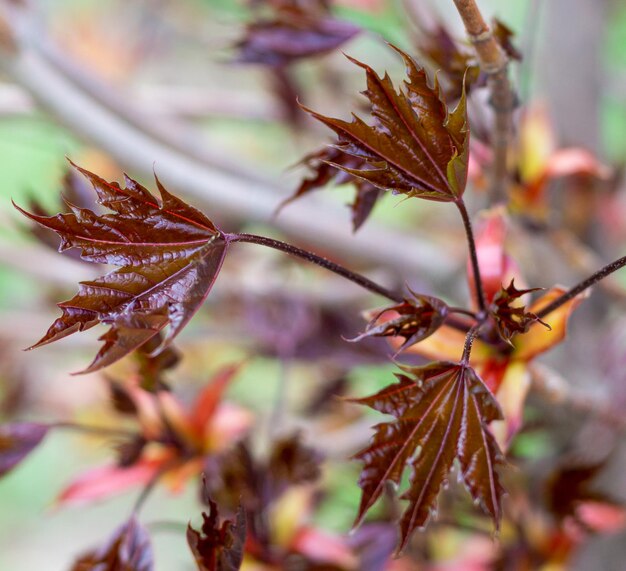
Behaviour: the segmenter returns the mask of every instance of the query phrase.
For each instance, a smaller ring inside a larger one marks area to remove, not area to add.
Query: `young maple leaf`
[[[247,26],[245,36],[235,46],[239,52],[238,61],[246,63],[259,63],[276,67],[282,66],[299,59],[323,54],[332,51],[355,36],[360,30],[356,25],[332,18],[326,2],[312,2],[302,3],[291,0],[270,1],[273,11],[272,17],[260,19]]]
[[[533,323],[538,322],[544,325],[547,329],[551,329],[550,325],[541,320],[533,313],[529,311],[523,306],[517,306],[513,305],[519,298],[529,293],[540,290],[542,288],[534,288],[519,290],[514,286],[514,278],[506,288],[502,287],[498,293],[494,296],[493,301],[490,307],[490,312],[496,324],[498,332],[503,339],[510,343],[513,336],[518,333],[526,333]]]
[[[165,348],[199,308],[210,290],[221,267],[228,245],[222,232],[204,215],[167,191],[157,179],[157,184],[161,197],[160,202],[144,187],[126,176],[126,188],[105,181],[93,173],[72,165],[91,182],[98,196],[98,202],[114,213],[101,215],[68,203],[71,212],[50,217],[30,213],[16,206],[21,213],[43,226],[56,232],[61,238],[60,252],[73,247],[80,248],[83,260],[116,265],[118,269],[98,279],[80,283],[78,293],[70,300],[58,304],[63,313],[33,348],[58,340],[77,331],[82,331],[101,323],[111,327],[101,338],[104,344],[93,361],[82,373],[92,372],[108,365],[148,342],[168,325],[169,330],[160,348]]]
[[[0,425],[0,477],[2,477],[24,460],[43,440],[49,431],[49,426],[37,423],[22,422]]]
[[[140,431],[121,441],[117,446],[117,461],[90,469],[73,479],[60,494],[58,504],[82,504],[105,499],[138,486],[147,486],[159,478],[174,492],[182,490],[187,481],[199,473],[206,459],[221,452],[246,434],[252,421],[250,414],[241,408],[223,401],[224,393],[241,368],[240,363],[222,367],[186,409],[171,392],[162,390],[150,393],[131,383],[116,386],[117,399],[114,404],[121,407],[124,415],[133,414],[140,425]]]
[[[228,519],[219,525],[217,504],[208,497],[210,511],[209,515],[203,512],[202,516],[204,521],[200,533],[189,525],[187,531],[187,541],[196,561],[199,571],[236,571],[240,569],[243,559],[247,528],[245,511],[241,508],[238,509],[235,523]]]
[[[469,132],[467,128],[466,102],[464,95],[454,111],[449,113],[437,81],[431,88],[425,71],[406,53],[391,45],[403,57],[409,80],[404,82],[404,90],[397,92],[389,76],[380,77],[367,65],[352,58],[351,61],[366,71],[367,90],[363,92],[371,104],[372,126],[354,114],[352,122],[326,117],[303,106],[312,116],[335,131],[338,136],[337,149],[363,161],[363,166],[352,168],[341,162],[331,163],[336,168],[364,180],[381,189],[436,201],[451,202],[461,199],[466,184],[469,152]]]
[[[444,322],[448,314],[449,307],[440,299],[411,292],[411,296],[399,304],[385,308],[377,312],[367,325],[365,332],[350,341],[354,343],[370,336],[387,337],[400,336],[406,339],[397,352],[426,338],[435,332]],[[389,312],[398,314],[390,319],[380,319]]]
[[[154,571],[153,553],[150,538],[147,532],[134,517],[115,531],[107,543],[100,548],[84,555],[74,563],[71,571]]]
[[[368,218],[381,195],[382,191],[368,181],[354,177],[344,170],[338,170],[336,164],[350,170],[366,168],[366,162],[362,159],[347,154],[333,147],[327,147],[319,151],[308,155],[301,161],[312,170],[311,176],[303,180],[292,196],[283,201],[279,208],[280,209],[289,203],[313,191],[321,189],[329,184],[340,185],[350,183],[354,186],[356,191],[355,200],[351,205],[353,230],[356,232]]]
[[[372,396],[353,400],[383,413],[393,415],[397,420],[379,424],[369,445],[354,456],[365,463],[358,483],[363,492],[356,524],[360,523],[367,512],[381,495],[387,480],[399,485],[405,468],[411,466],[408,490],[400,497],[410,501],[400,521],[401,536],[398,552],[404,548],[414,530],[425,526],[435,509],[439,491],[446,483],[455,458],[459,461],[461,478],[476,503],[491,517],[497,528],[501,518],[501,499],[504,492],[496,467],[504,462],[500,449],[487,427],[488,422],[502,418],[500,408],[492,394],[470,366],[448,362],[436,362],[422,367],[406,368],[409,375],[399,374],[397,383],[389,386]]]
[[[483,86],[485,82],[484,78],[480,76],[480,68],[472,51],[468,49],[464,49],[453,37],[446,27],[441,22],[427,30],[423,25],[417,46],[418,50],[433,63],[435,68],[443,75],[446,81],[446,98],[451,101],[457,100],[462,96],[464,89],[469,90],[477,81],[479,86]]]

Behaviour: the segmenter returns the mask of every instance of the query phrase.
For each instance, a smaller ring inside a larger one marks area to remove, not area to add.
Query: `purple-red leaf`
[[[404,59],[408,77],[403,90],[397,92],[389,76],[380,77],[367,65],[351,58],[354,63],[366,70],[367,90],[363,92],[371,104],[372,125],[368,124],[355,114],[351,122],[327,117],[305,108],[312,116],[335,131],[338,136],[337,149],[361,161],[361,165],[352,168],[341,162],[330,162],[336,168],[364,180],[381,189],[437,201],[449,202],[459,200],[466,186],[469,151],[469,135],[467,127],[466,104],[464,95],[454,111],[449,112],[436,80],[434,87],[430,87],[426,73],[408,54],[394,48]]]
[[[480,68],[473,53],[469,50],[462,48],[442,23],[429,30],[423,30],[417,46],[418,50],[431,61],[444,78],[446,86],[446,98],[450,101],[459,100],[462,96],[465,87],[468,91],[480,78]]]
[[[529,293],[540,290],[542,288],[535,288],[519,290],[514,286],[514,280],[511,280],[509,286],[503,288],[496,294],[490,307],[490,312],[496,324],[499,334],[505,341],[510,342],[513,336],[518,333],[526,333],[531,325],[536,322],[540,323],[550,330],[551,328],[548,324],[539,319],[534,313],[526,311],[524,306],[514,305],[517,299]]]
[[[304,179],[294,194],[283,203],[281,207],[313,191],[321,189],[329,184],[340,185],[348,183],[352,183],[356,191],[355,199],[351,206],[353,227],[354,231],[358,230],[369,216],[382,193],[380,189],[363,179],[354,177],[344,170],[339,170],[335,164],[350,170],[367,169],[366,162],[362,159],[349,155],[334,147],[326,147],[320,151],[307,156],[301,161],[313,171],[309,178]]]
[[[204,522],[200,533],[189,525],[187,531],[187,541],[196,561],[199,571],[235,571],[239,570],[243,561],[244,548],[246,536],[246,518],[245,511],[240,507],[237,512],[236,521],[226,520],[219,526],[219,515],[217,505],[213,500],[209,499],[210,514],[202,513]]]
[[[513,43],[512,40],[515,35],[513,31],[505,24],[500,20],[494,17],[493,22],[493,33],[496,39],[502,48],[510,58],[517,61],[521,61],[523,58],[522,54]]]
[[[239,52],[238,61],[249,63],[260,63],[276,67],[284,65],[299,59],[327,53],[337,48],[355,36],[361,30],[353,24],[335,19],[330,14],[323,2],[299,3],[288,0],[283,0],[273,3],[273,17],[261,19],[247,26],[245,36],[236,46]]]
[[[80,248],[82,258],[88,261],[116,265],[118,269],[98,279],[80,283],[78,292],[71,300],[59,303],[62,313],[35,347],[55,341],[75,332],[89,329],[100,322],[110,328],[100,339],[105,343],[91,364],[84,372],[90,372],[109,365],[154,338],[168,325],[170,329],[159,348],[165,348],[186,324],[205,299],[219,271],[227,249],[225,237],[204,215],[167,191],[157,179],[161,200],[157,200],[147,189],[126,176],[125,189],[114,183],[109,183],[84,169],[74,167],[91,182],[98,196],[98,203],[114,212],[102,215],[68,204],[71,212],[50,217],[32,214],[18,208],[26,216],[45,227],[55,231],[62,239],[60,250]]]
[[[148,533],[134,517],[115,532],[107,543],[100,548],[81,557],[73,566],[71,571],[153,571],[154,567],[152,547]]]
[[[355,342],[371,336],[390,337],[401,336],[406,340],[398,350],[399,351],[426,338],[435,332],[444,322],[448,314],[448,306],[440,299],[411,292],[411,296],[399,304],[385,308],[377,312],[373,319],[368,323],[364,332],[350,341]],[[388,312],[392,314],[391,318],[383,319]]]
[[[408,465],[411,469],[408,488],[400,498],[410,501],[400,521],[401,538],[398,550],[402,550],[415,529],[423,528],[436,509],[437,495],[447,481],[455,459],[460,463],[460,476],[475,502],[491,517],[497,528],[501,517],[501,499],[504,492],[496,468],[504,460],[495,440],[487,428],[488,423],[501,417],[501,411],[494,397],[473,370],[465,365],[448,362],[437,362],[423,367],[407,368],[408,375],[397,375],[399,382],[384,389],[375,395],[353,401],[394,416],[396,421],[378,424],[370,444],[356,455],[364,464],[359,483],[362,490],[362,497],[356,524],[360,523],[367,512],[380,496],[387,481],[400,485],[403,472]]]
[[[0,425],[0,477],[5,475],[27,457],[42,441],[46,435],[50,427],[46,425],[35,423],[23,422],[21,423],[16,423]]]

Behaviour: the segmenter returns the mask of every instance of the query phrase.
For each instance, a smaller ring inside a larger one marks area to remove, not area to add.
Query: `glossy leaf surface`
[[[118,529],[104,546],[81,557],[74,565],[71,571],[153,571],[154,567],[152,547],[148,533],[133,516],[130,521]]]
[[[378,424],[370,444],[354,456],[364,463],[359,482],[362,494],[357,523],[361,522],[367,512],[380,496],[387,481],[400,485],[404,470],[410,465],[409,487],[400,497],[410,502],[400,520],[401,537],[399,551],[404,547],[415,529],[423,528],[436,510],[437,495],[446,484],[455,459],[460,463],[460,476],[475,502],[499,525],[503,491],[497,469],[503,458],[496,442],[487,427],[488,422],[501,418],[501,411],[494,397],[470,367],[448,362],[436,362],[423,367],[407,368],[407,374],[399,374],[397,383],[387,387],[375,395],[353,401],[394,417],[395,421]]]
[[[426,338],[436,331],[444,322],[448,312],[448,307],[443,301],[433,297],[417,294],[411,292],[411,296],[399,304],[385,308],[375,314],[368,324],[364,333],[351,340],[355,342],[371,336],[386,337],[402,336],[405,340],[397,352]],[[389,320],[384,318],[386,314],[392,314]]]
[[[217,505],[213,500],[209,499],[210,512],[202,514],[204,522],[200,532],[189,525],[187,531],[187,540],[197,565],[199,571],[235,571],[239,570],[243,561],[244,547],[246,536],[246,518],[245,511],[240,508],[237,512],[236,521],[226,520],[220,525]]]
[[[22,422],[0,425],[0,477],[6,474],[26,458],[42,441],[50,428],[46,425],[35,423]]]
[[[532,324],[537,322],[542,324],[549,330],[550,326],[524,307],[516,304],[520,298],[529,293],[540,290],[542,288],[535,288],[519,290],[514,286],[514,279],[510,283],[506,288],[502,287],[500,291],[496,294],[490,307],[490,311],[495,321],[499,334],[505,341],[510,342],[513,336],[518,333],[526,333]]]
[[[338,136],[337,149],[363,161],[363,166],[352,168],[339,163],[331,163],[337,168],[366,181],[381,189],[437,201],[449,202],[460,198],[466,186],[469,149],[465,98],[463,97],[454,111],[449,113],[437,82],[431,88],[425,71],[406,53],[394,47],[404,60],[408,77],[399,93],[386,73],[381,79],[368,65],[351,58],[352,62],[365,70],[367,79],[367,90],[363,92],[371,104],[372,125],[368,124],[355,114],[351,122],[327,117],[305,108],[315,118],[335,131]]]
[[[110,328],[101,338],[104,344],[91,364],[84,372],[90,372],[109,365],[152,339],[168,325],[170,329],[161,345],[162,349],[180,332],[205,299],[221,267],[228,246],[224,235],[201,213],[170,193],[156,180],[161,197],[160,202],[144,187],[127,177],[125,189],[114,183],[110,183],[83,169],[76,167],[93,185],[100,204],[113,212],[102,215],[69,204],[71,212],[50,217],[32,214],[20,209],[22,213],[43,226],[55,231],[62,239],[60,250],[80,248],[82,258],[87,261],[115,265],[118,269],[98,279],[80,283],[78,292],[71,300],[59,303],[62,313],[35,347],[58,340],[77,331],[83,331],[101,322]]]

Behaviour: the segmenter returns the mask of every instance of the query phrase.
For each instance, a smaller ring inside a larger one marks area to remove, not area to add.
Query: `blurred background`
[[[123,171],[153,188],[152,173],[227,230],[246,230],[281,237],[335,258],[389,285],[408,283],[418,291],[439,292],[463,304],[467,299],[461,231],[443,206],[385,198],[353,238],[347,207],[353,191],[345,187],[302,199],[272,218],[276,206],[292,194],[306,171],[297,161],[329,140],[328,133],[298,110],[295,100],[331,116],[347,117],[363,87],[363,72],[344,58],[340,50],[400,78],[403,67],[381,37],[410,51],[420,40],[420,25],[437,15],[459,39],[464,32],[452,2],[417,0],[337,0],[334,17],[363,29],[337,51],[289,64],[288,76],[247,60],[239,44],[258,9],[241,0],[57,0],[24,2],[4,0],[0,37],[0,420],[29,419],[114,423],[102,374],[71,376],[96,353],[98,330],[29,352],[21,351],[38,340],[58,313],[55,303],[74,294],[77,282],[101,272],[71,255],[59,256],[14,210],[10,201],[58,212],[68,166],[67,158],[109,180],[120,180]],[[374,344],[361,351],[340,341],[363,330],[359,311],[372,305],[369,297],[335,277],[290,261],[280,254],[243,245],[233,253],[206,304],[177,343],[183,359],[170,378],[182,401],[189,403],[199,386],[224,364],[251,356],[227,397],[252,412],[260,426],[267,426],[280,394],[284,427],[301,429],[332,461],[324,477],[326,498],[313,517],[322,528],[342,533],[349,529],[359,501],[358,466],[344,460],[366,441],[372,419],[341,408],[315,418],[304,411],[333,383],[360,396],[387,384],[395,367],[385,362],[385,345]],[[604,164],[619,171],[626,159],[626,3],[619,0],[480,0],[485,15],[499,17],[515,34],[514,41],[525,57],[511,69],[522,102],[544,105],[557,146],[587,148]],[[109,458],[110,446],[101,438],[54,432],[34,455],[0,482],[0,569],[9,571],[62,570],[85,548],[102,540],[129,512],[133,499],[129,494],[85,508],[58,506],[55,497],[74,475]],[[621,316],[626,275],[613,283],[620,305],[591,307],[594,325],[572,333],[572,341],[548,359],[576,389],[596,400],[626,404],[625,376],[626,340]],[[598,207],[604,216],[585,218],[572,232],[578,240],[573,259],[608,260],[623,253],[626,240],[624,185],[617,177],[610,202]],[[562,448],[567,434],[590,438],[566,411],[548,411],[530,401],[531,416],[554,415],[555,434],[548,436],[540,428],[520,437],[516,454],[540,462]],[[537,260],[520,255],[530,285],[572,284],[585,266],[573,267],[553,243]],[[179,496],[158,489],[145,507],[145,521],[173,521],[183,527],[198,512],[196,486],[190,486]],[[183,533],[167,528],[154,534],[158,570],[192,569]],[[578,569],[597,569],[623,539],[580,554]],[[612,493],[626,498],[626,479],[619,475],[620,459],[607,481]],[[74,180],[68,187],[90,204],[89,188]],[[123,363],[105,374],[123,376]]]

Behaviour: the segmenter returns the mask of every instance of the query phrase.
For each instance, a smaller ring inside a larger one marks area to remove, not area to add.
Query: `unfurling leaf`
[[[382,193],[380,189],[363,179],[354,177],[344,170],[340,170],[337,165],[340,165],[346,169],[367,169],[366,162],[362,159],[347,154],[333,147],[328,147],[305,157],[302,162],[308,166],[313,172],[311,177],[304,179],[294,194],[282,203],[280,208],[292,201],[301,197],[313,191],[321,189],[330,183],[337,185],[352,183],[356,190],[355,199],[351,206],[353,227],[354,231],[358,230],[369,216]]]
[[[398,350],[398,352],[409,346],[419,342],[434,333],[444,322],[448,314],[448,306],[440,299],[411,292],[411,297],[406,299],[402,303],[385,308],[377,312],[373,319],[367,324],[365,332],[350,341],[356,342],[368,337],[377,336],[382,337],[393,336],[402,336],[405,340]],[[384,315],[391,312],[392,318],[385,320]]]
[[[43,424],[23,422],[0,425],[0,477],[6,474],[26,458],[42,441],[49,430],[49,426]]]
[[[226,520],[220,526],[218,520],[219,515],[217,505],[213,500],[209,499],[210,514],[202,513],[204,522],[200,532],[196,531],[189,525],[187,531],[187,541],[196,561],[199,571],[235,571],[239,570],[243,561],[244,548],[246,536],[246,518],[245,511],[240,507],[237,512],[236,521]]]
[[[313,482],[317,480],[321,474],[320,466],[323,459],[320,453],[316,450],[304,445],[301,441],[300,435],[296,434],[277,440],[273,446],[268,463],[268,468],[273,497],[277,497],[290,486]]]
[[[290,487],[315,482],[321,475],[320,465],[323,459],[318,451],[303,444],[298,434],[275,440],[267,458],[263,461],[254,458],[246,442],[241,442],[218,459],[207,462],[207,475],[205,486],[207,492],[232,509],[241,504],[250,516],[265,513],[275,501],[283,495]]]
[[[493,34],[496,39],[509,58],[518,61],[522,61],[523,57],[522,53],[517,48],[513,43],[512,40],[515,35],[513,31],[505,24],[497,18],[493,18]]]
[[[511,281],[508,287],[502,289],[496,294],[490,307],[490,312],[493,317],[500,335],[505,341],[510,342],[513,336],[518,333],[526,333],[531,325],[536,322],[540,323],[550,330],[550,326],[537,317],[534,313],[526,311],[525,306],[517,306],[513,305],[517,299],[529,293],[540,290],[542,288],[535,288],[519,290],[514,286],[514,280]]]
[[[465,96],[453,112],[449,113],[436,80],[434,87],[430,86],[425,71],[406,53],[394,48],[404,59],[408,77],[403,90],[397,92],[388,74],[381,78],[367,64],[348,58],[366,71],[367,89],[363,93],[370,102],[373,121],[371,126],[355,115],[352,122],[327,117],[305,108],[312,116],[335,131],[338,136],[337,149],[362,161],[362,166],[350,167],[341,162],[330,162],[336,168],[364,180],[381,189],[437,201],[449,202],[459,200],[466,186],[469,149]]]
[[[446,98],[450,101],[459,100],[462,96],[465,87],[468,91],[477,81],[480,86],[486,84],[480,77],[480,68],[472,51],[462,48],[443,24],[439,24],[429,30],[423,29],[417,47],[420,52],[433,63],[435,67],[444,77],[446,88]]]
[[[126,176],[126,188],[107,182],[86,170],[76,167],[92,184],[97,194],[99,203],[114,212],[102,215],[68,204],[71,212],[50,217],[31,214],[17,207],[26,216],[45,227],[55,231],[62,238],[60,251],[75,247],[81,249],[81,257],[86,261],[116,265],[118,269],[98,279],[80,283],[78,292],[71,300],[60,303],[62,314],[33,348],[58,340],[77,331],[82,331],[101,323],[111,327],[101,338],[104,344],[91,364],[84,372],[90,372],[109,365],[152,339],[168,325],[169,331],[160,348],[166,347],[199,308],[209,291],[219,271],[227,249],[226,237],[203,214],[171,194],[156,180],[161,197],[160,202],[144,187]]]
[[[277,67],[284,65],[299,59],[323,54],[332,51],[355,36],[361,30],[353,24],[335,19],[331,15],[325,3],[316,2],[302,3],[291,0],[273,1],[273,17],[262,19],[247,26],[245,37],[235,46],[239,52],[238,61],[249,63],[259,63]]]
[[[436,362],[425,366],[405,369],[408,375],[399,374],[397,383],[387,387],[375,395],[353,401],[394,416],[397,420],[379,424],[369,445],[354,456],[364,463],[359,482],[362,492],[361,502],[356,522],[358,524],[380,496],[386,481],[399,485],[405,468],[410,465],[409,489],[400,497],[410,502],[400,521],[401,535],[399,551],[404,548],[414,530],[425,526],[436,508],[437,497],[441,488],[446,484],[455,459],[459,460],[460,476],[475,502],[491,517],[497,528],[501,517],[501,499],[504,492],[496,467],[504,461],[496,442],[486,426],[489,422],[502,418],[500,409],[494,397],[474,371],[469,366],[447,362]]]
[[[118,529],[104,546],[81,557],[73,566],[71,571],[153,571],[154,567],[152,547],[148,533],[139,523],[134,516],[130,521]]]

